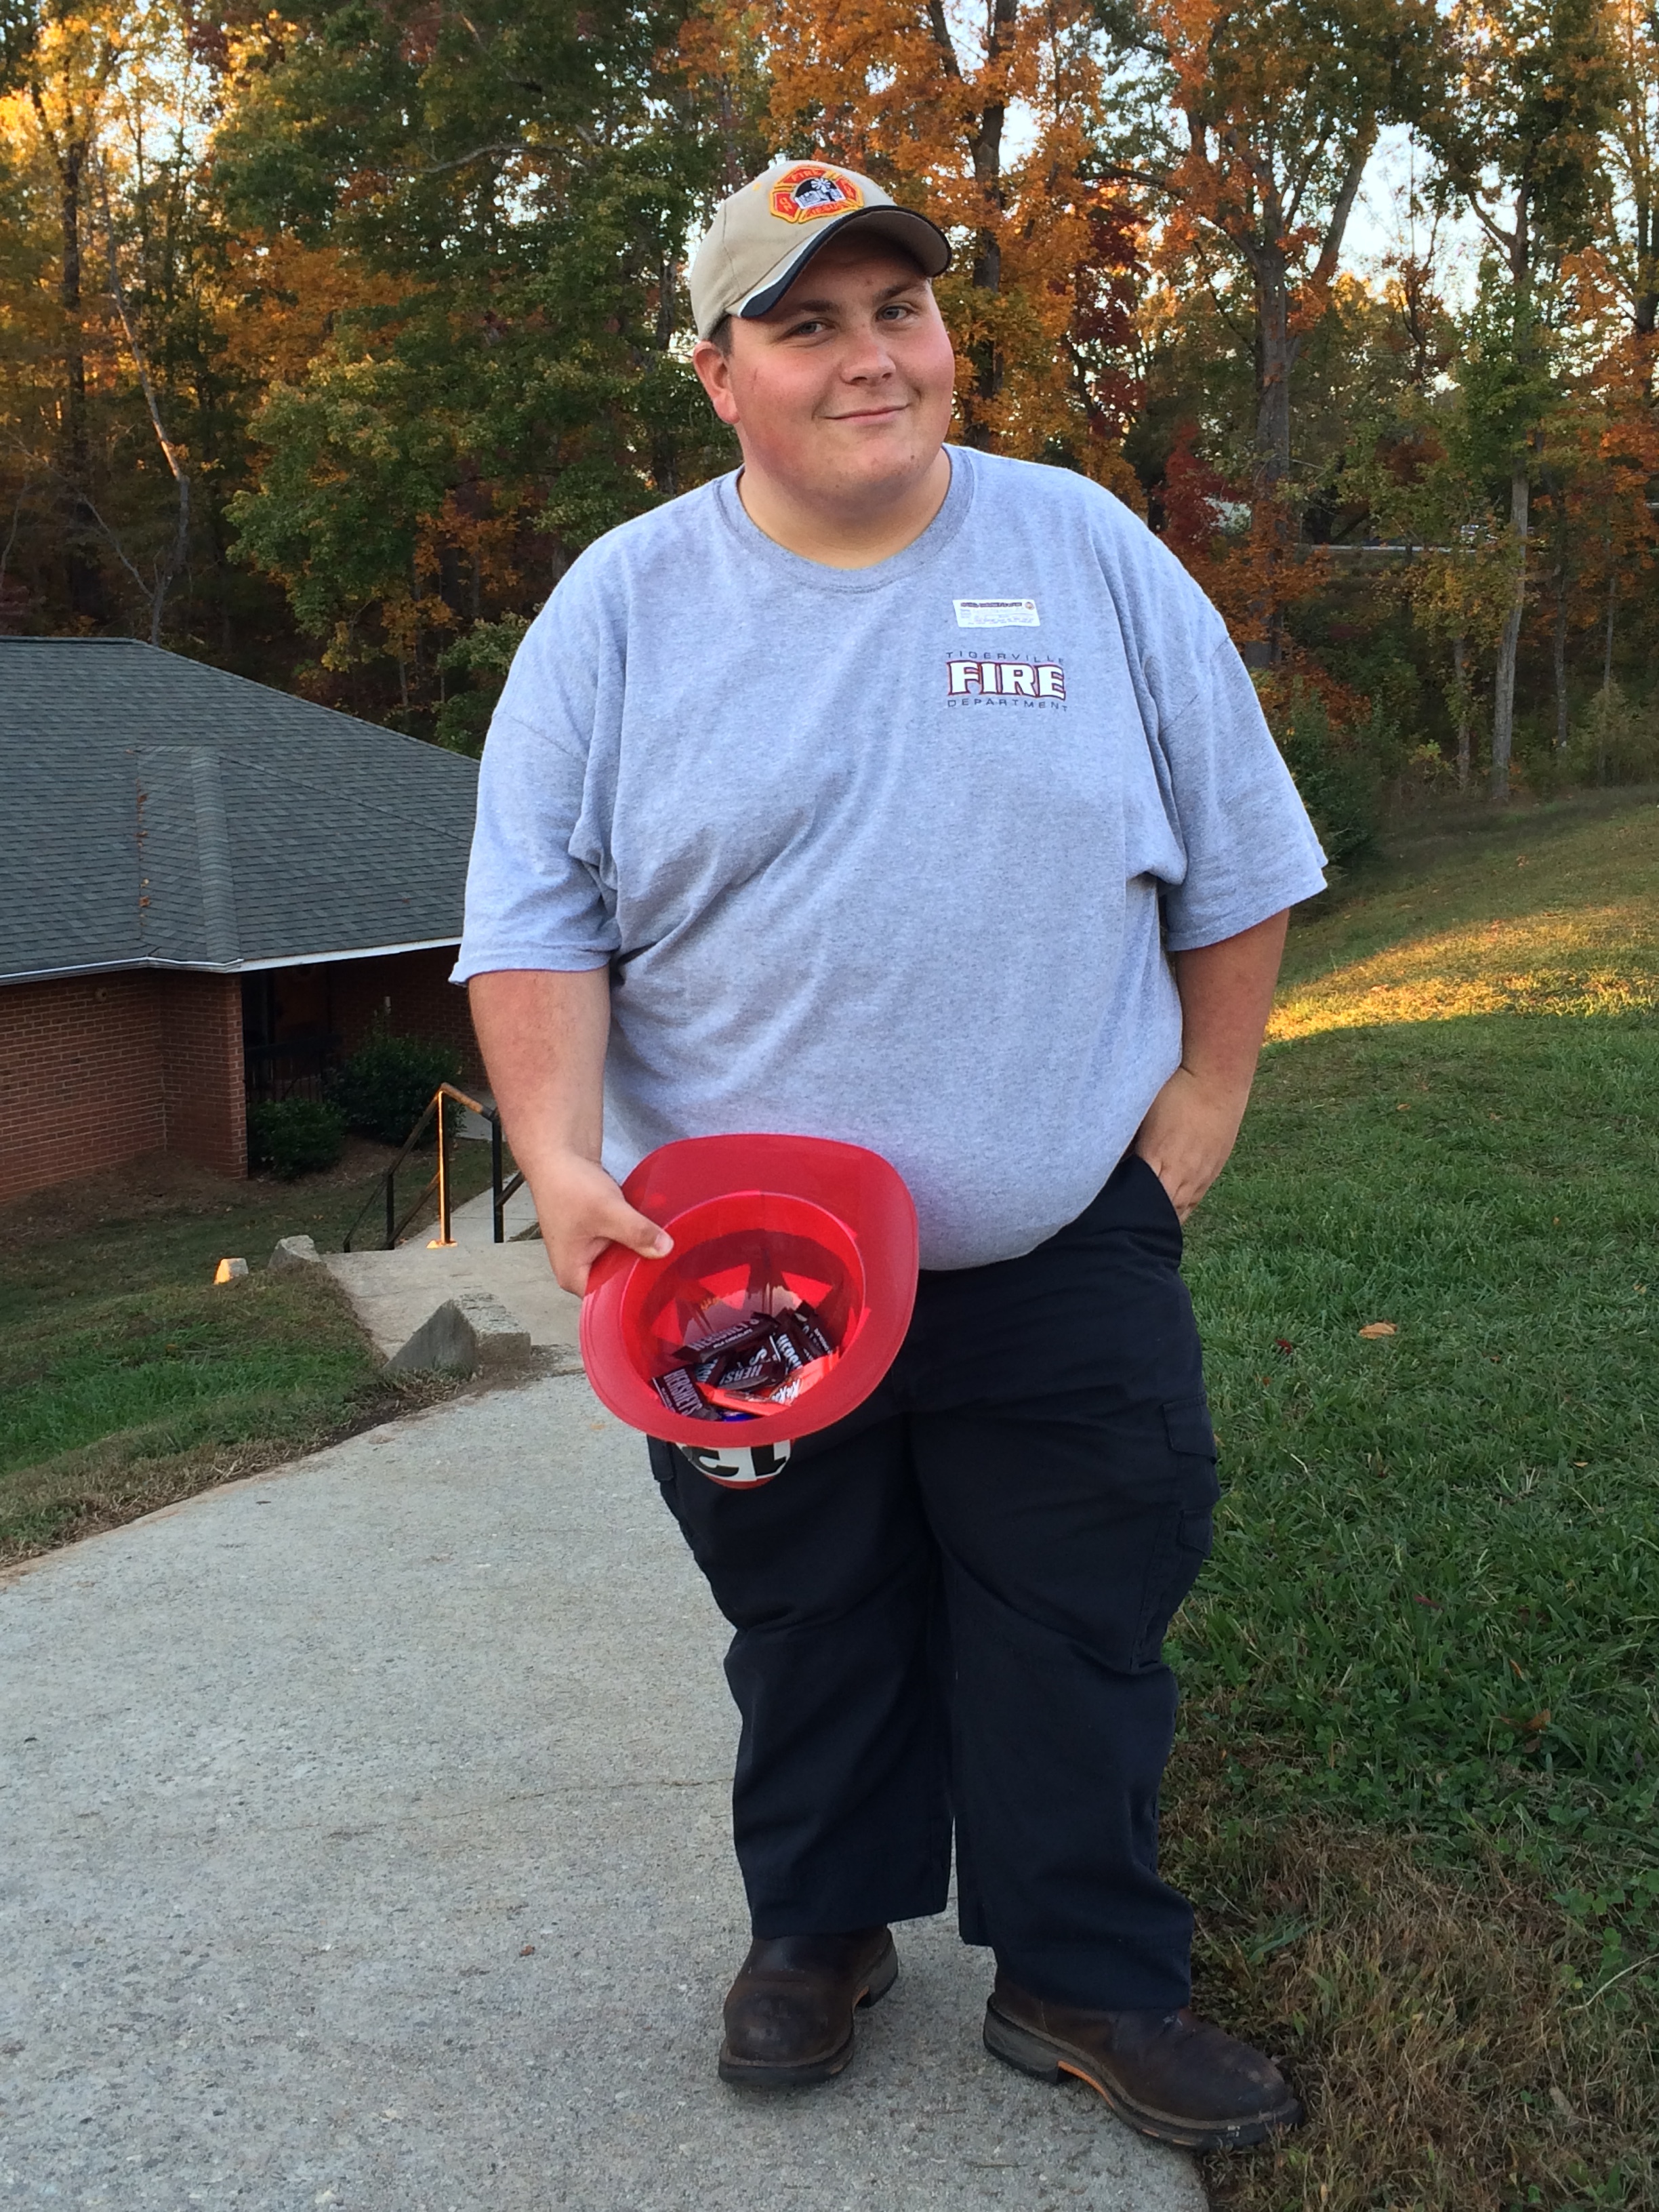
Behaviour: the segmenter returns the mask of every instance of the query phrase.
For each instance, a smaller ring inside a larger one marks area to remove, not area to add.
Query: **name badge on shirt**
[[[992,629],[1007,627],[1038,627],[1041,622],[1036,601],[1030,599],[958,599],[953,601],[958,627],[968,629]]]

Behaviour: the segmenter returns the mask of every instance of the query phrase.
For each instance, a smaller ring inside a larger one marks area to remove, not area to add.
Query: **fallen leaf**
[[[521,1957],[528,1957],[535,1954],[537,1948],[534,1943],[528,1943],[522,1947],[519,1954]]]
[[[1362,1326],[1358,1331],[1359,1337],[1366,1339],[1376,1339],[1395,1336],[1398,1332],[1396,1324],[1388,1321],[1377,1321]]]
[[[1274,1340],[1275,1349],[1284,1355],[1291,1355],[1296,1348],[1292,1341],[1279,1336]]]

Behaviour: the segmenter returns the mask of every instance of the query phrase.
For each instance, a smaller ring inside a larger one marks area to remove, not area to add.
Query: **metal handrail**
[[[493,1196],[493,1242],[498,1244],[505,1243],[505,1210],[507,1200],[525,1184],[525,1174],[520,1170],[504,1186],[502,1179],[503,1159],[501,1124],[498,1109],[492,1107],[487,1111],[491,1125],[491,1183]]]
[[[491,1176],[495,1243],[505,1243],[504,1214],[507,1201],[525,1182],[520,1170],[504,1187],[502,1133],[498,1109],[485,1106],[447,1081],[439,1085],[394,1159],[380,1178],[385,1212],[385,1249],[392,1250],[435,1189],[438,1198],[440,1235],[429,1242],[429,1248],[453,1246],[448,1164],[449,1139],[445,1121],[444,1103],[447,1098],[489,1121],[491,1130]],[[395,1189],[397,1175],[436,1115],[437,1120],[437,1161],[434,1174],[400,1218],[397,1215]],[[342,1249],[349,1253],[355,1235],[376,1200],[373,1192],[345,1233]]]

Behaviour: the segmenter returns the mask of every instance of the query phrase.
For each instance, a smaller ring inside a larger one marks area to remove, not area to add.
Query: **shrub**
[[[515,653],[530,624],[526,617],[509,614],[498,622],[475,622],[470,633],[454,641],[440,658],[439,667],[447,676],[471,676],[472,686],[451,691],[436,714],[433,735],[441,744],[475,758],[481,754],[490,717]]]
[[[282,1180],[293,1180],[303,1174],[323,1170],[336,1164],[343,1153],[345,1137],[345,1117],[335,1105],[297,1097],[255,1104],[248,1112],[248,1150],[251,1166],[268,1169]]]
[[[378,1031],[344,1062],[332,1085],[332,1097],[350,1127],[389,1144],[402,1145],[441,1082],[458,1083],[464,1066],[460,1049],[438,1041]]]
[[[1659,726],[1651,710],[1633,702],[1615,680],[1595,695],[1566,748],[1565,771],[1577,781],[1595,785],[1641,783],[1659,777]]]
[[[1370,749],[1334,725],[1319,691],[1297,679],[1282,704],[1268,706],[1274,736],[1330,861],[1338,865],[1370,845],[1377,833],[1381,811],[1381,778],[1374,755],[1383,734],[1379,725],[1367,733]]]

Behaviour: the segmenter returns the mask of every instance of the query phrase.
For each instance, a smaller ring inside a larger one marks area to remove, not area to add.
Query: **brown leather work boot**
[[[1193,2150],[1208,2151],[1247,2147],[1297,2124],[1303,2110],[1277,2069],[1266,2057],[1184,2008],[1172,2012],[1093,2010],[1064,2006],[1034,1997],[1014,1985],[999,1971],[985,2019],[984,2040],[991,2052],[1024,2072],[1054,2082],[1069,2074],[1095,2089],[1119,2118],[1152,2139]]]
[[[726,1997],[724,2011],[726,2034],[719,2057],[719,2075],[727,2082],[761,2087],[800,2087],[830,2078],[845,2069],[854,2052],[854,2012],[876,2002],[892,1986],[899,1967],[890,1929],[883,1926],[844,1934],[756,1939]]]

